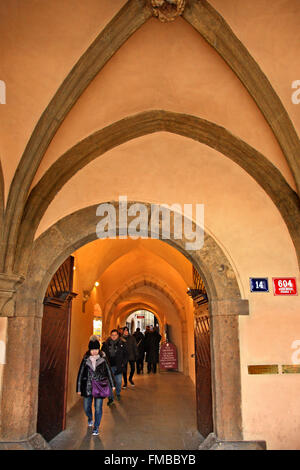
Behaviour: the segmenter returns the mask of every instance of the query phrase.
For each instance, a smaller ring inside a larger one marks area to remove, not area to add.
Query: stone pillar
[[[32,317],[14,317],[8,318],[7,337],[6,363],[3,375],[3,387],[1,401],[1,418],[0,441],[11,442],[22,441],[28,439],[36,433],[38,397],[39,361],[40,345],[41,325],[42,319],[31,316]]]
[[[248,300],[236,299],[231,299],[227,300],[212,300],[210,305],[211,313],[211,343],[212,365],[212,378],[214,421],[214,432],[218,439],[224,441],[239,441],[243,440],[242,425],[241,402],[241,376],[240,363],[239,332],[238,315],[249,314]]]

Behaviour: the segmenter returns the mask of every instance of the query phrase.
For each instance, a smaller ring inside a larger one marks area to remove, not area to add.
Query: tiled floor
[[[121,392],[121,401],[108,408],[106,399],[103,404],[103,414],[99,436],[92,436],[92,429],[87,427],[87,419],[84,413],[82,399],[69,413],[67,419],[67,429],[54,438],[50,443],[52,449],[113,450],[124,450],[128,449],[135,450],[196,450],[203,439],[197,430],[196,423],[195,389],[192,381],[181,373],[171,372],[165,372],[160,374],[147,374],[134,377],[135,387],[129,387]]]

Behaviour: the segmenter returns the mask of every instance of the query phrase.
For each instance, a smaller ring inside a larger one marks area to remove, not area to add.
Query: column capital
[[[219,300],[217,299],[213,299],[210,301],[211,311],[211,316],[232,316],[249,315],[249,303],[248,299],[233,298],[229,299],[223,299]]]
[[[15,315],[15,294],[20,285],[24,282],[25,278],[23,275],[14,274],[0,273],[0,317],[11,317]]]

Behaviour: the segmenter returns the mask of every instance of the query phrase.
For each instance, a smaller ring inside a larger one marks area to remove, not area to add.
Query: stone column
[[[212,300],[210,305],[211,313],[211,343],[212,365],[212,378],[214,421],[214,432],[218,439],[224,441],[239,441],[243,440],[242,426],[241,401],[241,380],[238,315],[249,314],[248,300],[236,299],[230,299],[228,300]]]
[[[0,316],[7,317],[7,329],[6,362],[3,373],[2,388],[0,396],[0,449],[21,449],[48,448],[47,444],[42,437],[36,434],[37,413],[40,346],[42,315],[37,314],[35,302],[29,301],[23,297],[23,301],[18,298],[18,305],[16,306],[17,293],[24,280],[23,276],[4,274],[0,273]]]
[[[0,441],[13,442],[25,440],[29,438],[36,433],[38,394],[39,363],[41,325],[42,319],[31,316],[25,317],[13,317],[8,319],[7,336],[6,364],[4,369],[3,380],[3,387],[1,401],[1,422]]]

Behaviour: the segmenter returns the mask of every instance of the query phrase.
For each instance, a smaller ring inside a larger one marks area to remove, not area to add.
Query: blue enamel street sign
[[[268,278],[250,278],[250,291],[253,292],[269,292]]]

